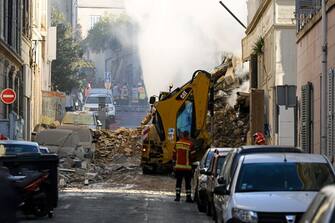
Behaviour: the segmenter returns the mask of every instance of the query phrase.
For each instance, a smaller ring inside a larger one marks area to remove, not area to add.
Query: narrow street
[[[121,190],[109,190],[88,190],[84,192],[64,192],[60,193],[59,205],[54,214],[52,219],[45,218],[39,219],[26,219],[21,217],[22,222],[43,222],[66,223],[77,223],[92,222],[107,223],[111,222],[126,223],[134,222],[141,223],[155,222],[166,223],[172,222],[177,223],[201,223],[212,222],[212,220],[203,213],[198,212],[196,205],[187,203],[183,200],[177,203],[173,201],[174,197],[171,193],[166,193],[134,191],[125,192]]]
[[[121,110],[117,111],[116,119],[115,123],[112,124],[108,127],[113,130],[117,129],[121,127],[130,128],[134,128],[138,126],[141,122],[143,118],[147,113],[147,111],[130,111]]]

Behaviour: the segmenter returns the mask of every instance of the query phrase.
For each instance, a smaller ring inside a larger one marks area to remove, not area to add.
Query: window
[[[100,103],[105,104],[112,104],[111,99],[110,97],[88,97],[86,101],[86,104],[102,104]]]
[[[4,37],[4,23],[5,19],[4,14],[4,0],[0,0],[0,39],[3,39]]]
[[[312,104],[313,92],[312,83],[306,83],[308,84],[302,86],[301,91],[301,148],[306,152],[312,152],[312,143],[313,129],[312,123],[313,125],[312,118],[312,113],[313,115],[312,108]]]
[[[221,174],[220,173],[225,160],[225,157],[221,156],[220,156],[217,161],[216,171],[215,175]]]
[[[213,151],[209,151],[205,161],[205,163],[204,167],[207,168],[209,167],[212,159],[214,155],[214,152]]]
[[[39,152],[37,147],[36,146],[26,145],[7,144],[6,144],[2,144],[0,147],[1,154],[4,154],[5,151],[5,155],[12,155],[24,153],[37,153]]]
[[[97,22],[99,22],[101,16],[97,15],[91,15],[90,18],[90,29],[92,29]]]
[[[226,162],[224,162],[223,171],[222,169],[221,175],[224,179],[228,186],[230,184],[231,180],[231,175],[233,162],[236,158],[235,157],[237,156],[235,152],[232,152],[228,154],[226,158]]]
[[[177,124],[176,122],[177,128],[177,137],[179,137],[182,132],[187,131],[192,136],[194,136],[193,131],[192,132],[193,128],[194,119],[193,103],[190,101],[186,101],[184,105],[181,108],[178,114],[177,119]]]
[[[23,0],[23,6],[22,23],[22,32],[25,36],[29,38],[31,36],[30,27],[30,9],[29,0]]]
[[[161,140],[161,141],[165,140],[165,134],[163,126],[163,123],[161,118],[157,110],[154,115],[153,121],[152,122],[154,125]]]
[[[281,162],[279,163],[251,163],[243,164],[241,169],[236,187],[236,192],[247,192],[270,191],[319,191],[324,186],[334,183],[335,179],[333,174],[327,163],[293,163]]]

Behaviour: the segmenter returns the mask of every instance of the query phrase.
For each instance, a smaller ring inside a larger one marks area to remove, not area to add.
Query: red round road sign
[[[16,99],[16,94],[14,90],[9,88],[5,89],[0,93],[0,95],[1,101],[5,104],[12,104]]]

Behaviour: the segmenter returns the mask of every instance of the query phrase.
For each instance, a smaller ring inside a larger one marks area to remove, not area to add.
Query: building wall
[[[32,21],[33,25],[32,36],[33,41],[32,44],[34,51],[33,57],[32,74],[32,94],[31,105],[32,118],[31,122],[32,124],[32,128],[38,124],[42,121],[42,91],[50,91],[51,87],[51,62],[52,58],[49,57],[50,52],[49,45],[49,41],[57,41],[53,38],[48,38],[49,31],[50,3],[48,0],[42,1],[36,0],[32,0]]]
[[[321,71],[321,35],[322,33],[321,20],[317,19],[319,21],[310,21],[315,25],[311,26],[307,26],[302,30],[298,33],[297,48],[297,90],[298,100],[301,101],[301,87],[309,82],[311,82],[313,86],[313,134],[313,148],[312,152],[316,153],[320,153],[320,89],[321,83],[320,79]],[[328,20],[328,69],[335,68],[335,10],[334,6],[327,14]],[[300,122],[299,126],[302,124]]]
[[[77,23],[80,24],[83,38],[86,38],[88,32],[92,27],[93,24],[99,20],[99,17],[110,14],[119,14],[123,13],[125,9],[123,0],[98,0],[94,1],[88,0],[78,0],[77,13],[77,19],[78,19]]]
[[[256,42],[263,36],[264,44],[263,54],[258,56],[258,88],[264,89],[265,97],[265,132],[268,133],[268,144],[294,145],[294,134],[290,134],[294,128],[294,109],[287,110],[277,106],[276,101],[276,97],[275,86],[282,85],[296,85],[296,63],[292,62],[296,59],[295,28],[294,12],[295,6],[294,1],[286,0],[282,0],[270,1],[266,0],[261,2],[258,9],[248,27],[246,32],[247,36],[242,41],[242,56],[244,60],[249,60]]]
[[[256,12],[260,5],[262,0],[247,0],[247,8],[248,12],[247,19],[247,23],[250,24],[250,22],[251,22],[253,18],[256,13]]]

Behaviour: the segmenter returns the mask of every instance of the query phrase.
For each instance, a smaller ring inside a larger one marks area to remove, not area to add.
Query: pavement
[[[126,192],[122,190],[101,191],[97,190],[87,191],[69,191],[60,193],[59,205],[54,214],[52,219],[47,218],[37,219],[27,219],[21,216],[21,222],[26,222],[33,223],[37,222],[70,223],[108,223],[112,222],[119,223],[129,223],[133,222],[140,223],[172,223],[207,223],[213,221],[203,213],[198,212],[195,204],[186,203],[183,199],[181,202],[173,202],[174,197],[168,193],[164,193],[145,191],[134,191]]]

